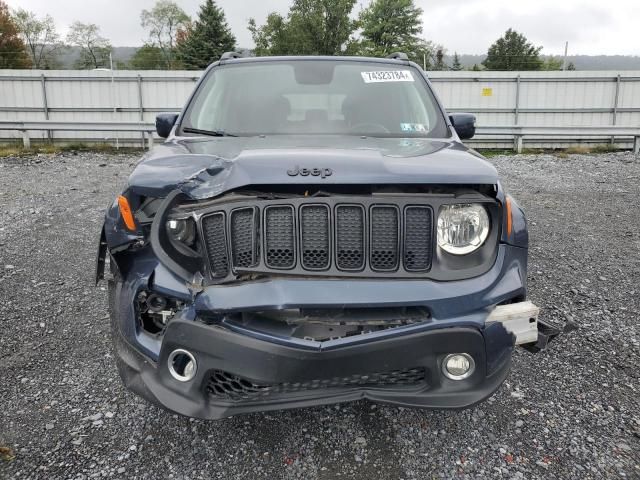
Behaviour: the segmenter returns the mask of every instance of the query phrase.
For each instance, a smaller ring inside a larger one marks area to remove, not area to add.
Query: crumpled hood
[[[177,139],[157,147],[143,158],[129,177],[129,188],[139,195],[161,197],[178,188],[193,199],[206,199],[247,185],[305,184],[497,184],[498,178],[495,168],[482,158],[459,143],[440,140],[356,137],[358,136],[275,136],[271,137],[194,137]],[[331,169],[331,176],[291,176],[286,172],[296,167],[312,169]]]

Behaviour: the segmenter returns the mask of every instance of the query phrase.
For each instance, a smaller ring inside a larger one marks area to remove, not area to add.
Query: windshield
[[[381,137],[448,137],[446,124],[427,83],[417,69],[408,66],[374,62],[311,60],[284,60],[225,65],[212,69],[200,85],[181,122],[181,128],[184,133],[211,133],[246,136],[288,134],[320,134],[361,135]]]

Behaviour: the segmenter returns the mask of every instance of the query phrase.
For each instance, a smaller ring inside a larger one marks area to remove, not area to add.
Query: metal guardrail
[[[636,127],[616,126],[495,126],[478,126],[476,129],[476,135],[490,136],[513,136],[514,140],[514,149],[517,153],[521,153],[523,148],[523,141],[525,137],[541,137],[545,138],[562,137],[572,137],[576,138],[587,137],[629,137],[633,138],[633,153],[638,154],[640,150],[640,126]]]
[[[514,150],[521,154],[523,147],[523,141],[525,137],[542,137],[546,138],[561,137],[622,137],[633,138],[633,152],[638,155],[640,148],[640,127],[610,126],[581,126],[577,127],[565,126],[477,126],[476,135],[487,136],[512,136],[514,140]],[[138,121],[122,122],[112,122],[108,121],[96,122],[27,121],[23,122],[0,120],[0,130],[16,130],[22,133],[23,144],[26,149],[31,145],[29,131],[102,131],[125,132],[142,132],[146,137],[146,142],[149,149],[153,146],[153,134],[156,126],[152,123]]]
[[[24,148],[30,148],[31,144],[29,131],[98,131],[121,132],[142,132],[146,137],[147,148],[151,149],[154,143],[153,134],[155,131],[155,124],[141,121],[117,122],[110,121],[92,122],[52,121],[48,120],[42,121],[14,121],[0,120],[0,130],[16,130],[21,132],[23,141]]]

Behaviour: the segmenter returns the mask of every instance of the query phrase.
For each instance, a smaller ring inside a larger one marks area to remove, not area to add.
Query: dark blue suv
[[[126,386],[148,400],[180,414],[202,418],[219,418],[246,412],[310,406],[361,399],[420,408],[464,408],[489,397],[508,375],[514,344],[539,349],[546,337],[539,332],[538,310],[526,297],[528,235],[524,213],[504,191],[493,166],[460,142],[475,135],[475,117],[467,114],[446,114],[423,71],[400,53],[385,59],[344,57],[282,57],[244,58],[228,53],[207,69],[181,114],[164,114],[157,117],[157,132],[167,140],[144,157],[130,176],[126,188],[107,211],[98,251],[97,280],[107,277],[113,336],[119,370]]]

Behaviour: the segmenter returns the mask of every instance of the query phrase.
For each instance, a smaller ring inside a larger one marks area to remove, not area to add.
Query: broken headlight
[[[437,231],[437,238],[439,247],[449,253],[456,255],[461,255],[468,254],[478,249],[484,242],[487,238],[490,229],[489,217],[485,208],[479,204],[455,204],[451,205],[446,205],[441,208],[438,216]]]
[[[191,246],[195,240],[195,224],[192,218],[186,219],[171,219],[167,221],[166,226],[169,235],[172,240]]]

